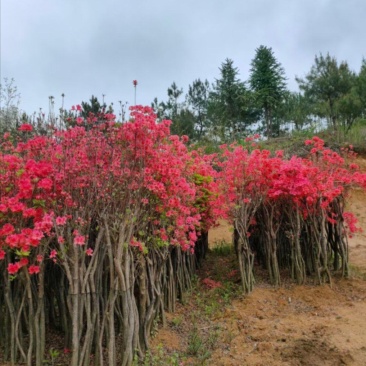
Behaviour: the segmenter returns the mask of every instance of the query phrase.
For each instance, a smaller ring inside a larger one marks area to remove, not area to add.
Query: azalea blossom
[[[31,265],[30,267],[29,265],[28,272],[30,274],[38,274],[40,271],[40,266],[36,265]]]
[[[82,125],[84,121],[82,117],[77,117],[76,120],[77,125]]]
[[[19,267],[22,267],[28,265],[29,261],[27,258],[21,258],[19,262],[17,263],[19,263]]]
[[[38,188],[42,188],[46,190],[49,190],[53,188],[53,182],[52,180],[48,178],[45,178],[40,181],[39,180],[38,187]]]
[[[43,261],[43,256],[41,255],[37,255],[36,260],[38,261],[36,262],[40,262],[39,263]]]
[[[56,219],[56,223],[58,226],[62,226],[66,224],[67,220],[67,217],[63,216],[63,217],[58,216]]]
[[[88,248],[86,251],[86,253],[88,256],[92,256],[93,254],[93,249],[92,248]]]
[[[12,234],[14,231],[14,226],[12,224],[6,223],[0,230],[0,235],[4,235],[4,236]]]
[[[32,125],[28,124],[23,124],[17,129],[20,131],[32,131],[33,129]]]
[[[77,245],[81,246],[85,244],[85,236],[80,235],[76,235],[78,236],[75,236],[74,240],[74,244]]]
[[[9,263],[7,269],[9,274],[15,274],[19,271],[20,267],[19,263],[18,262],[16,263]]]
[[[39,230],[33,230],[32,233],[32,238],[36,240],[41,240],[44,236],[43,232]]]

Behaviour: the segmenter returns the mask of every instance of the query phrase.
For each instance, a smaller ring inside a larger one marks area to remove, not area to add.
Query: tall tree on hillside
[[[356,79],[355,73],[350,70],[347,62],[338,63],[335,57],[331,57],[328,53],[325,57],[321,54],[315,57],[315,62],[310,71],[304,78],[306,79],[296,78],[300,88],[304,92],[305,96],[312,100],[314,107],[314,113],[322,118],[326,118],[329,124],[337,131],[340,123],[340,116],[339,109],[341,100],[350,92],[355,83]]]
[[[195,126],[196,136],[198,140],[201,139],[209,127],[209,120],[207,117],[210,89],[210,85],[207,80],[203,81],[198,79],[193,81],[192,85],[189,85],[189,89],[186,96],[186,100],[188,104],[188,108],[192,110],[195,120]]]
[[[289,91],[285,94],[283,107],[284,113],[284,120],[288,123],[293,123],[295,130],[299,131],[300,130],[310,125],[313,121],[311,109],[311,104],[309,100],[302,93],[296,92],[291,92]]]
[[[194,128],[195,124],[195,117],[193,113],[187,108],[182,106],[172,120],[171,131],[172,134],[179,135],[179,136],[186,135],[191,139],[189,140],[194,140],[196,136]]]
[[[192,111],[187,108],[184,102],[180,102],[179,99],[183,93],[183,89],[178,87],[174,81],[171,86],[167,89],[168,101],[166,102],[158,102],[157,98],[154,99],[152,106],[157,114],[159,119],[168,119],[172,121],[172,124],[170,128],[172,134],[180,135],[187,135],[191,139],[195,139],[195,132],[194,128],[195,122],[195,117]]]
[[[286,90],[286,81],[284,69],[274,56],[272,49],[261,45],[256,51],[255,56],[251,63],[250,76],[249,80],[250,86],[255,95],[258,106],[262,111],[264,119],[267,137],[273,137],[273,118],[277,108],[283,101]]]
[[[171,86],[168,88],[167,93],[169,98],[167,106],[167,109],[170,110],[171,118],[172,119],[173,119],[177,116],[179,111],[179,106],[180,108],[178,101],[179,97],[183,94],[183,89],[178,87],[174,81]]]
[[[84,118],[88,118],[91,113],[95,116],[97,117],[101,117],[106,113],[113,113],[113,109],[112,105],[108,106],[108,108],[106,103],[100,103],[97,97],[93,95],[92,95],[88,103],[84,101],[81,103],[82,109],[82,115]]]
[[[17,89],[15,85],[14,79],[10,79],[4,78],[0,85],[0,134],[9,131],[15,131],[19,125],[19,121],[20,109],[19,111],[20,94]]]
[[[239,70],[233,65],[233,60],[227,59],[222,64],[220,70],[221,77],[217,79],[213,86],[213,90],[210,94],[210,98],[208,111],[213,123],[213,127],[215,130],[215,134],[219,136],[222,141],[232,140],[244,133],[246,125],[250,123],[246,118],[246,114],[245,95],[246,91],[244,83],[238,79]]]
[[[153,108],[155,113],[157,116],[158,120],[161,120],[165,118],[164,111],[165,113],[165,103],[163,102],[159,102],[158,98],[156,96],[151,104],[152,109]]]
[[[366,59],[364,58],[361,65],[360,71],[357,77],[356,84],[356,91],[360,99],[362,105],[361,116],[362,118],[366,119]]]
[[[348,93],[344,95],[338,100],[336,105],[337,109],[337,116],[344,133],[349,132],[355,121],[362,116],[363,111],[365,110],[365,106],[362,101],[360,94],[358,92],[357,84],[355,84]]]

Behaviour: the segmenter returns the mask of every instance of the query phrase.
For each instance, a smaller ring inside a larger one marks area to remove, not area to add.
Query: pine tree
[[[274,133],[273,122],[276,110],[283,101],[286,90],[286,81],[284,69],[274,56],[272,49],[261,45],[256,51],[255,56],[251,63],[250,77],[249,81],[251,89],[255,94],[256,101],[263,114],[266,132],[265,133],[268,138],[272,137]]]
[[[221,78],[216,80],[213,86],[213,90],[210,95],[209,110],[209,114],[213,121],[213,125],[216,134],[224,141],[231,140],[244,132],[246,123],[245,108],[244,102],[246,89],[244,83],[238,79],[239,70],[233,66],[233,61],[227,58],[224,63],[222,63],[220,70]]]
[[[195,128],[196,136],[198,140],[202,138],[205,133],[209,128],[209,120],[207,117],[209,99],[210,89],[210,84],[206,79],[204,82],[197,78],[189,87],[188,92],[186,96],[186,99],[188,106],[192,111],[194,116],[195,122]]]

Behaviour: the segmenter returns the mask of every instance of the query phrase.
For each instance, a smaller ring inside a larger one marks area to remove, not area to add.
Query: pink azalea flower
[[[39,263],[43,261],[43,256],[41,255],[37,255],[36,259],[37,257],[37,262],[39,262]]]
[[[88,256],[92,256],[93,254],[93,249],[92,248],[88,248],[86,251],[86,253]]]
[[[33,230],[32,233],[32,239],[39,240],[43,238],[44,236],[44,234],[39,230]]]
[[[33,129],[32,125],[28,124],[23,124],[17,129],[20,131],[32,131]]]
[[[83,118],[79,117],[76,118],[76,122],[79,126],[80,125],[83,123]]]
[[[30,261],[26,258],[21,258],[19,262],[17,263],[19,263],[19,267],[21,267],[26,266],[29,262]]]
[[[9,274],[15,274],[19,271],[20,267],[19,263],[9,263],[7,269]]]
[[[74,243],[75,245],[79,245],[81,246],[85,244],[85,236],[77,235],[74,239]]]
[[[40,272],[40,267],[35,265],[31,265],[28,269],[29,274],[36,274]]]
[[[56,219],[56,224],[60,226],[65,225],[67,221],[67,217],[63,216],[65,217],[60,217],[59,215]]]

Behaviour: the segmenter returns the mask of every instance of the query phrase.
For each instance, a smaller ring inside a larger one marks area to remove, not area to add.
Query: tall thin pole
[[[133,80],[134,90],[134,105],[136,105],[136,92],[138,83],[137,80]]]

